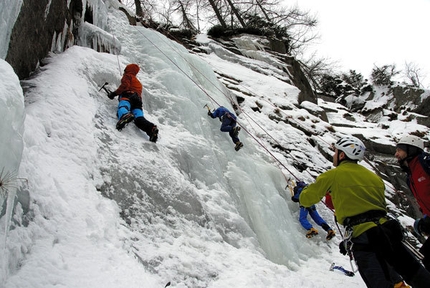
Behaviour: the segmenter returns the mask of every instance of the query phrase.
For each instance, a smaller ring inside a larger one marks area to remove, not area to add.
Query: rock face
[[[413,88],[405,86],[396,86],[392,88],[392,93],[397,105],[398,109],[398,110],[402,108],[409,107],[420,107],[422,103],[421,99],[420,99],[422,94],[426,92],[422,89]],[[401,111],[396,111],[399,112]]]
[[[5,59],[14,69],[19,78],[23,79],[29,76],[37,67],[43,63],[42,61],[50,52],[59,53],[74,45],[78,45],[92,48],[98,51],[119,53],[120,49],[119,41],[114,41],[114,37],[105,31],[106,22],[107,8],[104,2],[95,0],[91,1],[73,0],[66,1],[62,0],[24,0],[21,9],[11,33],[9,45]],[[98,13],[93,13],[93,11],[98,11]]]
[[[66,1],[60,0],[25,0],[21,8],[21,11],[13,28],[6,60],[14,69],[19,78],[22,79],[29,76],[32,71],[37,67],[42,59],[46,57],[51,50],[53,40],[65,33],[72,37],[72,32],[70,28],[72,17],[74,11],[67,8]],[[76,7],[76,1],[71,1],[70,7]],[[62,50],[66,49],[68,42],[63,44]],[[81,8],[82,12],[82,3]]]
[[[422,89],[413,88],[409,87],[397,86],[392,88],[392,92],[398,108],[397,108],[396,112],[401,113],[403,109],[408,110],[408,107],[413,112],[420,114],[427,117],[416,117],[418,123],[426,126],[430,126],[430,92]]]
[[[417,119],[418,123],[419,123],[428,127],[430,127],[430,97],[428,97],[423,101],[422,101],[420,105],[415,110],[416,113],[427,116],[426,118],[419,118]]]
[[[299,62],[293,57],[285,57],[285,61],[289,66],[288,70],[292,76],[292,80],[295,86],[301,90],[298,100],[300,103],[304,101],[308,101],[313,103],[317,103],[317,98],[309,82],[300,66]]]

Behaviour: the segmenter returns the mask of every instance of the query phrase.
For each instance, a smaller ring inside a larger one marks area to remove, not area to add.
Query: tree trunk
[[[264,15],[267,21],[270,23],[272,22],[268,15],[267,14],[266,10],[265,10],[261,4],[261,0],[256,0],[256,2],[258,6]]]
[[[196,29],[193,24],[188,17],[188,15],[186,9],[181,1],[179,1],[178,4],[179,4],[182,15],[183,20],[183,24],[187,30],[188,29],[194,31],[196,31]]]
[[[223,28],[227,28],[227,26],[223,18],[222,17],[220,12],[214,0],[209,0],[209,2],[215,13],[218,20]]]
[[[236,17],[241,24],[244,29],[246,26],[242,18],[239,13],[239,12],[231,1],[232,0],[226,0],[231,8]]]
[[[143,12],[141,4],[141,1],[139,0],[134,0],[136,9],[136,16],[142,18],[143,18]]]

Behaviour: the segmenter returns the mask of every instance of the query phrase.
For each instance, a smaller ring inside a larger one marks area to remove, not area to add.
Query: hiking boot
[[[331,229],[327,231],[326,241],[327,240],[331,240],[335,235],[335,231]]]
[[[130,122],[134,120],[134,115],[132,113],[128,112],[129,113],[124,114],[117,123],[116,125],[116,129],[120,131]]]
[[[412,287],[408,285],[403,281],[400,282],[395,284],[394,287],[395,288],[410,288]]]
[[[233,129],[233,135],[237,137],[239,133],[239,132],[241,129],[241,127],[239,126],[235,126]]]
[[[307,231],[306,236],[307,238],[311,238],[316,235],[318,235],[318,231],[314,228],[311,228]]]
[[[152,131],[149,139],[150,141],[155,143],[158,139],[158,133],[159,131],[156,125],[154,125],[154,128],[153,126]]]
[[[239,141],[234,144],[236,144],[235,149],[237,151],[239,151],[243,146],[242,142]]]

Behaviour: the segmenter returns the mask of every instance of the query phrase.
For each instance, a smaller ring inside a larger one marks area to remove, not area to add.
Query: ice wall
[[[24,101],[23,92],[18,79],[11,66],[5,60],[0,60],[0,75],[2,75],[0,82],[0,105],[0,114],[2,118],[0,122],[0,173],[4,174],[9,173],[17,173],[20,164],[23,147],[22,139],[24,118]]]
[[[11,33],[16,20],[19,14],[23,0],[2,0],[0,3],[0,28],[1,26],[0,33],[0,58],[5,59],[7,54],[10,38]]]

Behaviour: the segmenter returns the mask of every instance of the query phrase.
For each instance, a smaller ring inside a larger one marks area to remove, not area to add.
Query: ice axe
[[[294,196],[294,188],[296,185],[294,179],[290,178],[287,181],[287,186],[284,188],[287,189],[287,187],[290,191],[291,196]]]
[[[98,91],[101,91],[103,89],[107,94],[109,97],[109,94],[112,92],[105,87],[105,86],[109,84],[108,82],[105,82]]]
[[[209,107],[207,103],[206,105],[205,103],[204,108],[206,107],[208,110],[208,112],[212,112],[211,111]]]
[[[329,269],[329,271],[330,271],[338,270],[342,272],[347,276],[352,277],[356,274],[354,272],[347,270],[341,266],[336,266],[335,263],[332,263]]]
[[[205,103],[204,108],[206,107],[208,110],[208,115],[212,116],[211,113],[211,111],[207,103],[206,105]]]

